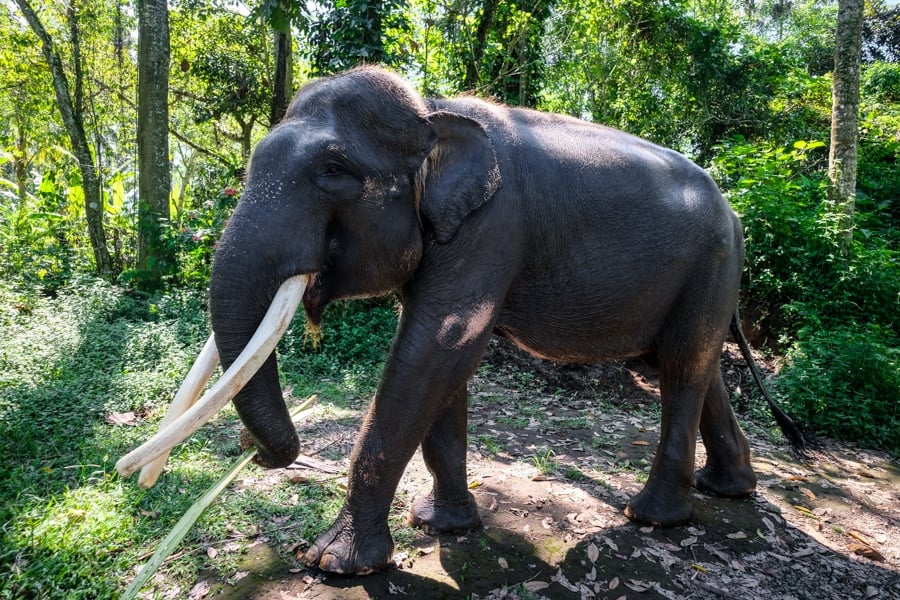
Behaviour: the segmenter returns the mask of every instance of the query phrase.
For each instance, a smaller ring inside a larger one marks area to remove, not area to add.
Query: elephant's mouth
[[[317,327],[321,322],[325,307],[328,302],[328,294],[326,288],[326,282],[323,276],[325,271],[321,271],[308,274],[308,283],[302,299],[305,312],[308,320],[313,326]]]

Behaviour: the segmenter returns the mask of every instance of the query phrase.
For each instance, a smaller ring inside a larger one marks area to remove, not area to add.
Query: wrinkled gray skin
[[[480,523],[466,480],[467,385],[493,332],[507,337],[533,354],[557,361],[588,362],[639,356],[658,362],[662,403],[661,437],[648,482],[627,506],[626,515],[638,522],[672,526],[691,516],[691,485],[724,496],[748,495],[756,486],[747,442],[731,410],[719,367],[720,352],[737,302],[744,247],[739,221],[705,172],[679,154],[624,133],[571,118],[495,105],[475,99],[424,100],[402,80],[384,70],[366,68],[310,83],[297,94],[285,118],[255,149],[245,190],[219,244],[213,267],[210,304],[212,324],[223,363],[229,365],[247,342],[282,280],[299,273],[313,276],[303,300],[308,319],[319,323],[325,306],[334,299],[398,293],[404,309],[383,375],[352,453],[346,501],[335,522],[309,549],[306,561],[330,572],[363,574],[387,566],[394,547],[386,520],[402,471],[419,445],[434,481],[431,492],[414,503],[409,521],[429,533],[465,531]],[[274,468],[294,460],[300,444],[283,402],[273,356],[233,402],[259,450],[260,463]],[[709,455],[705,468],[692,472],[698,427]]]

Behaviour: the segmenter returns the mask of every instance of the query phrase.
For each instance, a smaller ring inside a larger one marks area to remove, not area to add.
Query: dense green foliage
[[[203,292],[180,289],[152,297],[127,293],[123,288],[91,278],[74,278],[48,298],[35,288],[17,289],[0,282],[0,450],[8,465],[0,473],[0,598],[115,598],[130,578],[130,570],[148,554],[193,501],[226,469],[223,460],[238,455],[236,415],[229,408],[218,418],[220,426],[204,428],[174,450],[166,475],[154,488],[145,491],[115,475],[114,463],[120,456],[149,437],[208,332]],[[393,308],[382,303],[364,307],[342,303],[323,323],[326,343],[315,352],[303,340],[301,321],[279,349],[283,359],[283,380],[301,396],[317,392],[324,407],[337,415],[348,400],[357,406],[371,396],[396,318]],[[326,513],[343,495],[333,484],[297,487],[286,480],[273,486],[267,496],[237,491],[229,493],[193,530],[187,544],[200,548],[230,532],[253,529],[273,511],[294,516],[301,529],[296,534],[308,538],[325,526]],[[196,580],[197,561],[187,560],[180,563],[185,581]]]
[[[33,2],[70,73],[83,72],[84,119],[101,181],[103,220],[115,274],[113,284],[86,276],[96,268],[87,233],[82,176],[61,123],[41,46],[11,3],[0,4],[0,448],[11,467],[0,472],[0,597],[114,597],[130,567],[183,511],[190,498],[217,475],[216,455],[237,452],[232,439],[201,432],[177,452],[169,483],[145,493],[114,476],[111,463],[127,448],[147,437],[193,354],[207,335],[204,296],[216,242],[236,202],[250,150],[270,126],[274,56],[272,32],[292,31],[294,87],[311,77],[373,61],[393,66],[430,96],[470,92],[499,101],[561,112],[622,128],[685,153],[711,172],[744,222],[747,256],[741,307],[784,361],[775,385],[790,411],[824,434],[900,454],[900,329],[900,76],[897,11],[875,1],[867,8],[855,228],[851,253],[842,255],[836,218],[826,192],[836,2],[593,1],[475,0],[306,3],[295,0],[170,0],[171,45],[170,134],[173,188],[163,239],[177,260],[164,280],[168,288],[151,297],[136,291],[136,25],[129,1]],[[332,411],[349,401],[362,402],[372,393],[397,320],[393,300],[339,303],[328,310],[319,347],[298,322],[280,346],[282,375],[298,396],[319,393]],[[221,509],[232,523],[245,523],[274,509],[235,493]],[[136,428],[108,424],[107,415],[133,411],[139,416]],[[78,12],[80,61],[76,59],[66,6]],[[211,516],[195,535],[197,544],[223,525]],[[304,514],[304,528],[321,530],[322,514]],[[337,491],[319,488],[320,501],[337,501]],[[303,501],[278,510],[304,511]]]

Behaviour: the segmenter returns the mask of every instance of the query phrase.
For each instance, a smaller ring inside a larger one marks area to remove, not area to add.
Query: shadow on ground
[[[661,529],[630,524],[621,512],[630,496],[642,488],[658,436],[653,369],[630,364],[571,369],[520,358],[503,346],[494,348],[470,388],[470,481],[486,527],[467,535],[433,537],[404,530],[393,569],[364,577],[340,577],[308,569],[299,559],[309,542],[276,548],[261,542],[249,545],[238,558],[235,575],[225,580],[211,576],[194,587],[192,598],[325,599],[409,598],[448,599],[628,598],[881,599],[900,598],[900,469],[887,456],[835,444],[809,461],[799,462],[768,440],[768,432],[747,423],[759,479],[758,494],[740,501],[695,494],[694,518],[684,526]],[[428,488],[429,477],[419,455],[408,467],[392,509],[394,523],[403,517],[414,495]],[[313,422],[305,434],[308,454],[331,444],[328,436],[347,434]],[[740,386],[741,366],[727,353],[723,365],[732,388]],[[340,455],[332,463],[345,468],[347,457]],[[706,459],[699,444],[698,465]]]

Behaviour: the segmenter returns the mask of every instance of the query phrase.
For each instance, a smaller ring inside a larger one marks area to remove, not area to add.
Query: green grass
[[[150,437],[209,331],[203,293],[177,290],[157,297],[132,296],[121,288],[89,279],[66,285],[53,298],[0,286],[0,448],[6,463],[0,471],[0,598],[116,598],[189,505],[217,479],[238,455],[236,415],[231,407],[173,451],[167,471],[152,490],[139,489],[135,478],[121,479],[113,467],[118,457]],[[311,539],[329,524],[344,497],[337,481],[298,486],[285,478],[267,486],[264,495],[245,486],[227,490],[200,519],[181,546],[186,552],[163,566],[164,585],[179,584],[188,591],[202,568],[215,570],[224,578],[233,575],[235,554],[223,552],[211,560],[204,550],[231,541],[243,544],[262,534],[287,549],[291,540]],[[341,305],[326,322],[326,342],[318,352],[302,345],[302,316],[281,346],[284,385],[294,385],[296,398],[318,391],[322,413],[328,418],[345,418],[349,408],[360,407],[372,394],[396,319],[392,306],[383,303],[361,310]],[[114,425],[107,421],[108,413],[135,412],[137,425]],[[251,465],[245,473],[247,481],[263,476],[265,472]]]

